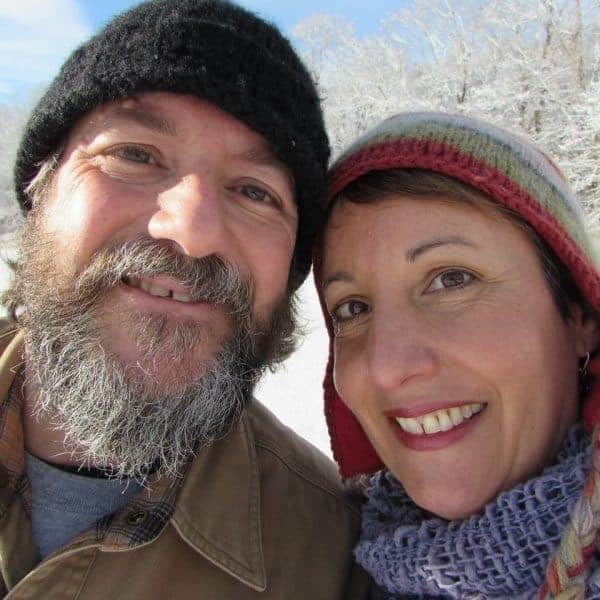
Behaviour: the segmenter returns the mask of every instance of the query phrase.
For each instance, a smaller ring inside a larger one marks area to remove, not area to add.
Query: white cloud
[[[92,29],[85,21],[76,0],[0,0],[0,87],[26,86],[35,83],[49,81],[57,72],[63,61],[78,44],[90,35]]]

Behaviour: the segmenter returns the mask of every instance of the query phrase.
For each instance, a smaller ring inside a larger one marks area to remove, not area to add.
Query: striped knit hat
[[[327,206],[352,182],[371,171],[394,169],[424,169],[440,173],[465,183],[519,214],[548,244],[568,269],[583,295],[592,307],[600,311],[600,275],[597,269],[599,262],[585,229],[583,212],[579,203],[557,166],[545,154],[522,138],[474,118],[436,113],[402,113],[387,119],[361,137],[344,152],[330,169]],[[338,395],[333,384],[333,330],[322,296],[321,301],[330,337],[330,354],[324,382],[325,411],[334,457],[344,478],[381,469],[383,465],[357,420]],[[600,423],[600,386],[596,386],[584,404],[584,418],[589,429]],[[314,254],[314,272],[317,289],[320,290],[321,255],[318,245]],[[600,364],[592,361],[590,368],[593,375],[600,375]]]

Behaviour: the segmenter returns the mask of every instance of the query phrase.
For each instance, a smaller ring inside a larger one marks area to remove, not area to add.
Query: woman
[[[331,357],[325,378],[326,414],[335,457],[345,478],[377,471],[368,484],[361,539],[356,549],[357,560],[371,573],[380,589],[378,597],[511,598],[600,597],[600,575],[595,548],[600,517],[600,430],[600,396],[594,393],[592,376],[599,369],[592,357],[599,341],[600,278],[579,205],[556,166],[544,154],[520,138],[474,119],[429,112],[394,116],[358,140],[335,164],[331,173],[327,226],[315,252],[315,275],[331,338]]]

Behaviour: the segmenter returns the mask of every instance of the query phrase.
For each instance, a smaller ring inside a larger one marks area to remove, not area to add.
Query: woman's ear
[[[576,347],[578,355],[582,357],[588,353],[593,354],[600,344],[600,322],[597,314],[585,314],[581,307],[577,306],[572,309],[572,320],[575,328],[576,342]]]

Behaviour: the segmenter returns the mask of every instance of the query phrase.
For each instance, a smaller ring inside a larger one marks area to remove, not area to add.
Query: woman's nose
[[[418,323],[417,317],[408,312],[404,313],[396,309],[387,314],[373,315],[371,327],[368,334],[367,349],[368,372],[373,385],[384,391],[391,391],[405,385],[411,381],[431,377],[435,372],[437,364],[436,356],[432,341],[429,337],[427,327]]]

